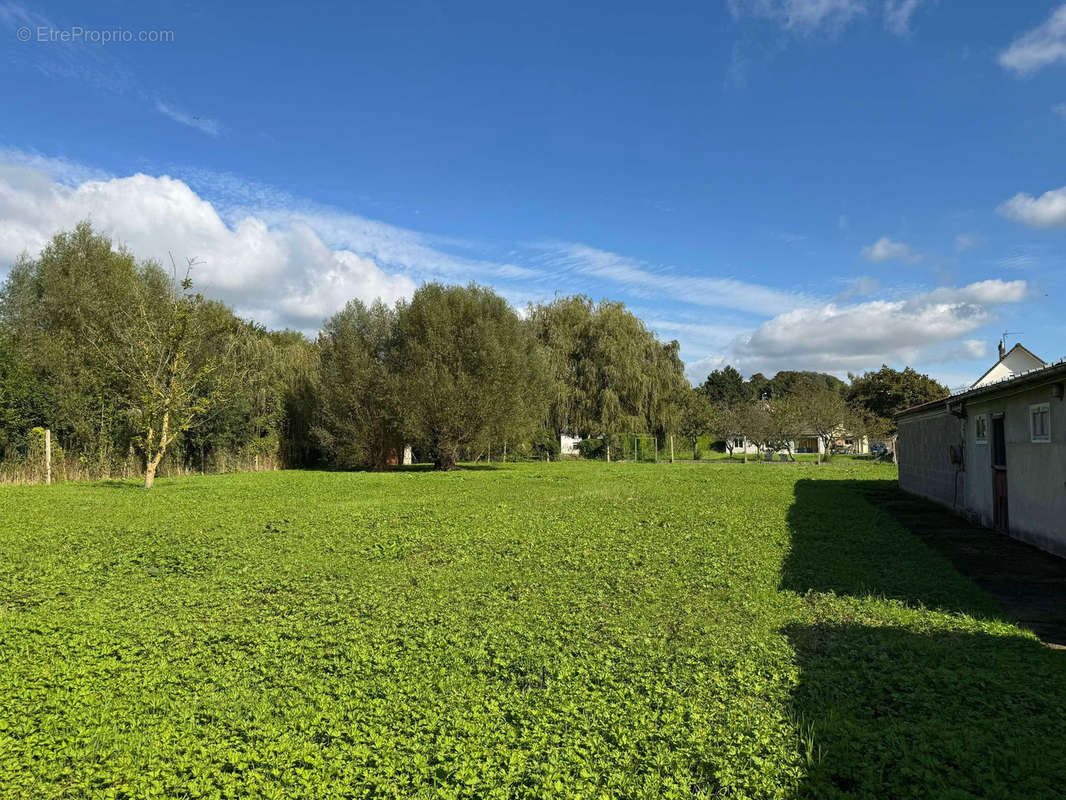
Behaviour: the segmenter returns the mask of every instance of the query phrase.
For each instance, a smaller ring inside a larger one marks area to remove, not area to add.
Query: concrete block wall
[[[897,460],[899,464],[899,485],[904,490],[952,507],[960,505],[965,497],[966,473],[951,461],[951,447],[961,448],[963,442],[961,421],[942,408],[901,420],[897,442]]]

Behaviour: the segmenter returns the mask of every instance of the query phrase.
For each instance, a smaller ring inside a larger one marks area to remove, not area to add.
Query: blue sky
[[[85,217],[144,257],[197,256],[201,288],[267,324],[313,330],[349,297],[397,299],[426,279],[491,284],[518,307],[562,293],[623,300],[665,338],[678,338],[692,379],[726,362],[750,372],[810,367],[840,374],[909,363],[958,387],[984,372],[1005,329],[1048,360],[1066,356],[1060,303],[1066,279],[1066,7],[1063,3],[926,0],[706,0],[702,3],[648,4],[354,3],[345,7],[162,3],[31,4],[0,2],[0,84],[6,114],[0,129],[0,273],[21,251],[35,252],[54,231]]]

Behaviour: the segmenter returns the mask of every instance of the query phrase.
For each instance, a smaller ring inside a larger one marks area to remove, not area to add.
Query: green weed
[[[7,798],[464,798],[617,797],[1051,797],[1066,784],[1066,664],[1001,616],[989,598],[864,498],[863,486],[895,478],[884,465],[843,460],[833,464],[528,464],[444,474],[414,471],[373,474],[282,472],[162,480],[151,493],[112,484],[0,488],[0,796]]]

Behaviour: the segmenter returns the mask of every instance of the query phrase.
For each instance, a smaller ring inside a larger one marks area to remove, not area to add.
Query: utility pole
[[[50,428],[45,430],[45,454],[46,476],[46,485],[51,485],[51,479],[51,434]]]

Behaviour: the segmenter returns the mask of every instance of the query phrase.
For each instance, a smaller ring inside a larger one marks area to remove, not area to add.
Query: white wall
[[[1024,350],[1015,348],[1010,351],[985,375],[973,386],[982,386],[1003,380],[1011,376],[1043,367],[1044,363]]]
[[[560,451],[561,455],[577,455],[578,451],[576,445],[581,441],[581,437],[574,437],[566,435],[560,435]]]

